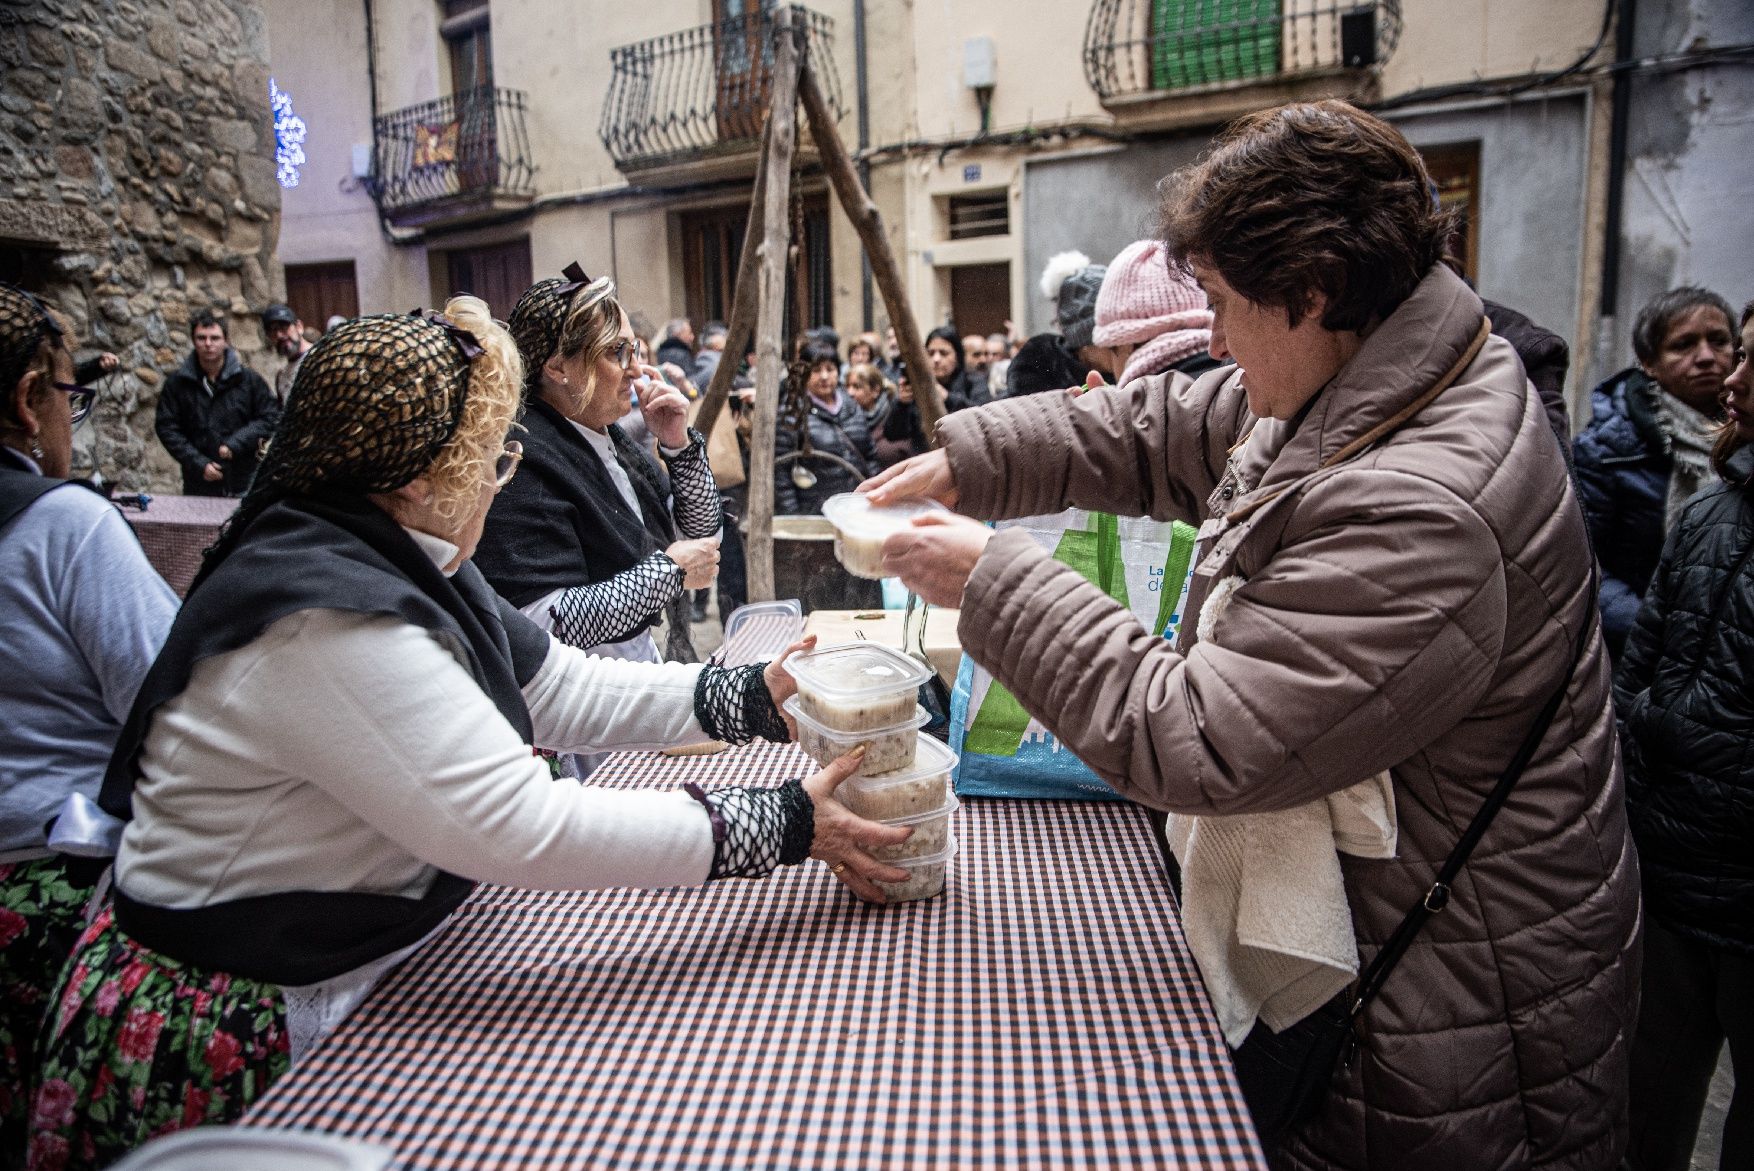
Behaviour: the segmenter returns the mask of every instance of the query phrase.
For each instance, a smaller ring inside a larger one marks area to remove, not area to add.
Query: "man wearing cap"
[[[305,337],[305,327],[294,311],[285,303],[273,303],[262,313],[262,322],[265,335],[271,347],[288,361],[277,375],[275,382],[275,395],[283,405],[289,394],[298,369],[311,344]]]

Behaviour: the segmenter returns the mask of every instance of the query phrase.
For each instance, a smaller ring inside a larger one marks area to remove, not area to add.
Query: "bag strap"
[[[1377,996],[1393,969],[1412,944],[1428,920],[1448,906],[1454,882],[1539,747],[1551,725],[1586,652],[1594,610],[1593,604],[1581,624],[1572,662],[1511,761],[1445,861],[1425,896],[1410,909],[1385,947],[1378,954],[1358,981],[1358,991],[1346,1014],[1356,1030],[1363,1010]],[[1588,596],[1593,601],[1597,592],[1597,575],[1592,565]]]

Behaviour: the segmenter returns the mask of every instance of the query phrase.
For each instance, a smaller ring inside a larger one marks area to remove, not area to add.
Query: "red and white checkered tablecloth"
[[[534,893],[486,887],[254,1110],[245,1124],[322,1130],[386,1145],[404,1168],[602,1167],[606,1168],[893,1167],[975,1168],[1265,1167],[1223,1045],[1183,940],[1146,820],[1130,804],[968,800],[954,817],[961,848],[943,897],[882,908],[859,903],[815,862],[767,878],[656,892]],[[794,748],[757,747],[705,758],[620,754],[592,778],[614,787],[765,783],[812,768]]]

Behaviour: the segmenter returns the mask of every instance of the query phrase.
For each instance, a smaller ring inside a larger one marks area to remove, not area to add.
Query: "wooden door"
[[[443,296],[467,293],[475,295],[485,301],[496,318],[503,320],[509,317],[517,301],[532,282],[532,266],[529,239],[525,237],[505,243],[451,251],[442,254],[445,259],[446,286],[436,298],[442,304]]]
[[[978,334],[982,336],[1005,332],[1005,321],[1013,318],[1010,302],[1010,267],[1008,263],[959,266],[951,269],[951,307],[954,326],[961,335]]]
[[[287,302],[307,328],[325,332],[327,322],[333,315],[351,318],[360,315],[355,262],[348,260],[329,263],[285,265]]]

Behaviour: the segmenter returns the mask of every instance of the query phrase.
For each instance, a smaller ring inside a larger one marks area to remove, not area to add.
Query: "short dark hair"
[[[1670,329],[1677,318],[1695,308],[1703,306],[1720,310],[1727,325],[1736,319],[1728,301],[1717,293],[1699,286],[1682,286],[1663,293],[1643,307],[1636,318],[1632,334],[1634,352],[1640,363],[1649,363],[1655,360]]]
[[[196,312],[190,319],[190,337],[198,329],[208,327],[216,327],[220,329],[222,336],[229,340],[229,329],[226,321],[212,310],[204,308]]]
[[[1320,293],[1327,300],[1320,326],[1333,331],[1359,330],[1388,316],[1443,258],[1455,216],[1438,205],[1431,180],[1418,153],[1394,127],[1344,101],[1285,104],[1232,122],[1201,161],[1172,175],[1161,187],[1160,232],[1171,262],[1186,270],[1193,261],[1215,270],[1238,294],[1255,304],[1283,309],[1294,326]]]
[[[800,362],[810,369],[822,364],[831,364],[839,371],[840,359],[836,348],[825,343],[817,341],[807,341],[800,351]]]

